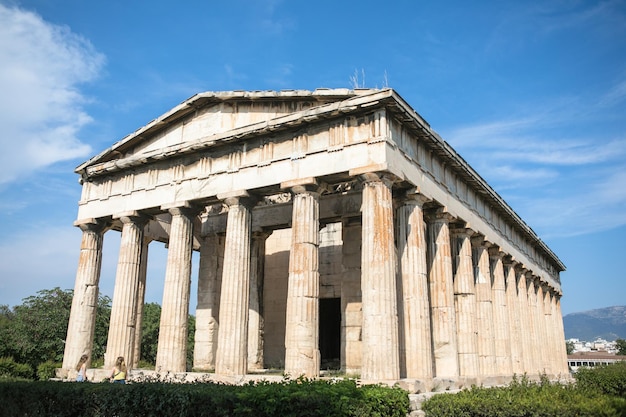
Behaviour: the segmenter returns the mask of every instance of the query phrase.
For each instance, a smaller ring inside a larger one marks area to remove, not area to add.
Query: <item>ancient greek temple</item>
[[[104,234],[122,232],[104,366],[110,369],[117,356],[124,356],[131,366],[138,362],[145,288],[160,279],[163,291],[156,370],[183,373],[186,369],[187,316],[194,306],[196,319],[193,369],[225,376],[244,375],[275,367],[292,376],[318,377],[324,369],[336,369],[367,381],[417,381],[427,387],[447,380],[451,385],[505,380],[516,374],[559,376],[568,373],[560,303],[562,262],[536,234],[428,123],[393,89],[322,89],[314,90],[208,92],[195,95],[76,168],[83,189],[75,224],[83,232],[63,365],[68,370],[93,343]],[[167,246],[167,266],[163,277],[146,277],[150,244]],[[198,275],[192,276],[192,252],[199,252]],[[197,286],[197,300],[190,300],[191,285]]]

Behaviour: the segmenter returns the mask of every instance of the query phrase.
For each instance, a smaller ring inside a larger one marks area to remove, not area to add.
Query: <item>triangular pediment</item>
[[[80,173],[89,167],[110,162],[150,158],[157,154],[168,153],[189,146],[203,147],[210,146],[218,140],[249,129],[269,124],[274,120],[292,116],[302,115],[315,109],[354,98],[366,96],[382,91],[374,89],[318,89],[313,91],[293,90],[276,92],[272,91],[256,91],[205,92],[195,95],[161,116],[117,142],[109,148],[77,167],[75,172]]]

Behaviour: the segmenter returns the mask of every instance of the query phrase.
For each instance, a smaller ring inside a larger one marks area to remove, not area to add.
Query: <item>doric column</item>
[[[264,347],[264,322],[263,299],[264,274],[265,244],[267,239],[271,232],[266,232],[262,231],[253,233],[251,247],[250,293],[248,325],[248,345],[247,349],[248,361],[248,369],[259,370],[264,368],[263,345]]]
[[[148,250],[151,239],[144,237],[141,253],[140,270],[139,284],[137,294],[138,303],[137,303],[135,337],[133,359],[133,363],[131,364],[131,368],[137,368],[141,357],[142,328],[146,286],[148,255]]]
[[[510,346],[511,350],[511,356],[512,372],[517,375],[523,375],[524,371],[523,348],[523,343],[521,325],[522,318],[519,309],[518,293],[517,284],[519,275],[516,271],[516,263],[510,257],[506,257],[504,262],[505,272],[506,297],[509,320],[509,329],[511,340]]]
[[[294,377],[303,375],[309,377],[319,377],[320,358],[319,343],[319,194],[317,183],[312,179],[308,179],[299,184],[281,184],[281,188],[290,188],[293,194],[292,223],[292,235],[289,264],[288,290],[286,312],[285,347],[285,373]]]
[[[199,370],[208,371],[215,369],[215,356],[217,347],[219,323],[219,302],[221,269],[219,261],[224,252],[224,238],[216,234],[209,234],[201,240],[198,276],[198,285],[196,315],[196,328],[194,336],[194,368]]]
[[[429,287],[431,308],[431,325],[433,342],[434,376],[441,378],[456,378],[459,374],[455,311],[452,265],[449,227],[449,223],[452,218],[449,214],[441,211],[430,212],[427,218],[428,224],[428,252]]]
[[[216,374],[221,375],[243,375],[247,373],[247,346],[249,303],[250,275],[251,212],[253,202],[246,191],[217,198],[223,198],[229,208],[228,212],[223,271],[219,311],[220,325],[216,358]]]
[[[363,319],[362,340],[363,352],[362,379],[367,380],[398,380],[399,375],[398,314],[397,315],[396,268],[393,221],[392,182],[385,176],[380,177],[376,174],[366,174],[361,176],[364,182],[362,204],[362,255],[361,280]]]
[[[494,324],[494,340],[496,364],[496,371],[498,375],[512,376],[510,327],[507,307],[505,279],[502,259],[504,255],[497,246],[492,246],[489,250],[492,280],[492,300]]]
[[[363,322],[361,288],[362,227],[359,219],[347,218],[342,220],[342,262],[343,270],[341,282],[341,353],[341,368],[347,373],[360,374],[362,367],[362,352],[364,348],[362,340],[362,326]]]
[[[105,368],[112,368],[118,356],[123,356],[129,365],[133,363],[134,346],[139,285],[141,274],[141,266],[143,242],[143,230],[147,219],[136,212],[118,216],[123,225],[113,298],[107,343],[107,351],[105,355]]]
[[[569,372],[567,360],[567,353],[565,343],[565,339],[562,315],[561,311],[560,302],[561,295],[558,292],[554,291],[552,299],[553,314],[552,314],[555,324],[555,328],[557,343],[557,348],[561,349],[557,355],[557,360],[555,365],[561,376],[569,375]]]
[[[542,321],[543,343],[544,348],[547,348],[548,352],[543,354],[544,364],[544,373],[547,375],[553,375],[552,365],[555,359],[554,355],[555,351],[553,333],[551,332],[552,322],[551,316],[552,312],[550,306],[550,296],[548,287],[546,283],[540,281],[539,285],[539,289],[541,297],[539,300],[540,320]],[[541,352],[545,352],[543,348]]]
[[[547,372],[546,366],[548,366],[548,359],[543,351],[546,347],[546,333],[545,318],[543,312],[543,291],[542,284],[539,277],[535,276],[534,279],[534,312],[535,344],[535,350],[537,354],[536,367],[539,374],[546,374]]]
[[[452,229],[452,256],[454,268],[454,293],[458,343],[459,375],[465,377],[477,377],[480,373],[478,354],[477,324],[477,307],[472,255],[472,250],[470,238],[474,232],[468,228]]]
[[[530,341],[529,351],[531,352],[530,363],[530,374],[534,376],[539,375],[542,371],[543,365],[541,351],[541,335],[537,315],[537,289],[535,285],[535,279],[531,271],[526,271],[526,281],[528,301],[528,321],[530,333],[529,343]]]
[[[491,279],[488,251],[490,244],[481,236],[472,237],[474,267],[476,291],[478,334],[478,349],[480,373],[482,377],[492,377],[496,375],[494,332]]]
[[[431,379],[433,366],[431,333],[430,326],[430,310],[428,289],[426,227],[423,215],[423,204],[428,200],[421,194],[412,193],[407,195],[403,203],[397,210],[397,240],[400,268],[400,293],[398,311],[400,326],[400,354],[401,374],[407,378],[424,379]]]
[[[533,345],[533,338],[529,305],[529,299],[527,277],[525,267],[524,269],[519,263],[516,267],[518,298],[519,319],[520,325],[521,342],[523,353],[523,357],[524,373],[531,374],[534,368],[534,356],[532,347]]]
[[[193,247],[193,220],[198,211],[185,204],[184,206],[172,207],[161,207],[168,210],[172,216],[170,230],[164,288],[156,362],[156,371],[184,372],[186,368],[186,355],[191,273],[191,263]]]
[[[98,301],[98,289],[101,267],[103,236],[107,226],[100,221],[94,219],[87,222],[76,225],[82,229],[82,236],[79,259],[65,346],[63,361],[63,370],[74,369],[83,353],[87,353],[90,357],[91,362],[91,353],[93,346],[95,323]]]

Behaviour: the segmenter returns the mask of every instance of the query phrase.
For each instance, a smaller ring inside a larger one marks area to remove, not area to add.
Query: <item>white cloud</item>
[[[503,120],[492,120],[452,129],[444,135],[452,146],[488,181],[541,236],[574,236],[608,230],[626,224],[626,165],[626,136],[619,126],[612,127],[604,122],[605,113],[623,113],[624,82],[616,83],[606,94],[598,94],[598,100],[566,99],[555,102],[529,106],[527,113],[514,114]]]
[[[41,17],[31,12],[0,4],[0,92],[0,141],[3,151],[0,155],[0,184],[9,182],[20,176],[45,167],[56,162],[87,156],[91,151],[90,146],[82,142],[77,135],[80,129],[92,119],[83,109],[86,99],[77,88],[80,84],[95,79],[104,63],[104,56],[98,53],[88,41],[66,28],[45,22]]]

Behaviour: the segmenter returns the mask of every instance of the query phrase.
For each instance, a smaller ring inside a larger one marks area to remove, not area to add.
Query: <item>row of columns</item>
[[[392,193],[394,178],[372,173],[362,175],[362,251],[361,255],[362,349],[361,377],[367,380],[386,380],[509,376],[515,373],[565,373],[567,368],[558,294],[540,282],[538,278],[469,228],[450,227],[457,220],[441,209],[424,211],[427,198],[417,193],[408,193],[396,210]],[[255,200],[245,192],[219,196],[228,206],[226,236],[206,235],[201,246],[194,367],[214,370],[219,375],[243,375],[252,367],[262,367],[262,315],[259,309],[259,278],[266,234],[252,234],[251,211]],[[319,209],[320,187],[315,179],[306,179],[281,185],[293,193],[292,229],[285,328],[285,374],[319,377]],[[178,372],[185,370],[193,229],[193,220],[198,213],[191,206],[165,207],[172,216],[156,366],[158,370]],[[142,231],[147,219],[136,212],[118,216],[123,225],[105,366],[111,366],[117,356],[125,356],[132,365],[139,359],[138,343],[145,278],[147,243]],[[104,224],[94,221],[81,225],[83,237],[63,367],[71,368],[83,352],[92,348]],[[220,264],[219,248],[223,248],[224,263]]]

